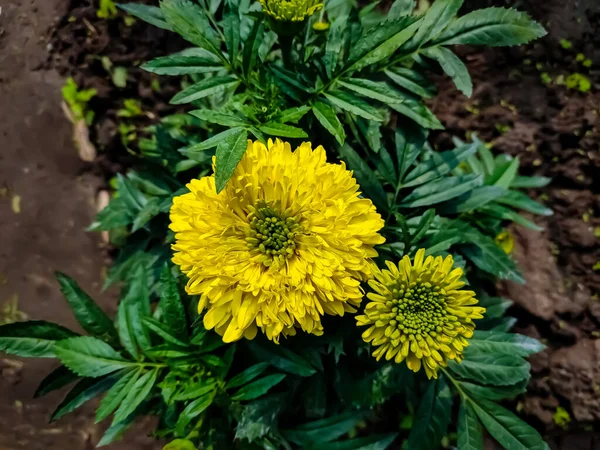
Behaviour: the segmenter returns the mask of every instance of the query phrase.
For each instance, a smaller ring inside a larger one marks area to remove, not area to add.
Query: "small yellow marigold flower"
[[[507,254],[511,254],[514,249],[515,242],[514,237],[510,232],[505,230],[501,232],[496,236],[495,241],[498,246]]]
[[[317,21],[312,26],[315,31],[324,31],[328,30],[330,26],[329,22],[325,21]]]
[[[301,22],[323,7],[323,2],[320,0],[259,0],[265,13],[280,21],[284,21]]]
[[[448,360],[461,361],[463,350],[468,344],[467,338],[471,338],[475,327],[473,320],[482,318],[485,308],[475,306],[478,302],[473,291],[460,289],[466,284],[460,280],[463,273],[462,269],[453,267],[452,255],[445,258],[428,256],[425,260],[425,249],[420,249],[416,254],[413,265],[408,255],[404,257],[397,266],[393,262],[385,261],[389,270],[374,269],[375,280],[370,280],[369,285],[376,292],[366,294],[371,301],[365,307],[364,315],[357,316],[358,326],[371,326],[362,334],[363,340],[377,347],[372,355],[378,360],[385,356],[386,360],[394,359],[397,364],[406,360],[408,367],[416,373],[422,366],[429,378],[437,378],[438,367],[446,367]]]
[[[378,255],[372,247],[385,241],[378,232],[385,224],[370,200],[360,197],[359,186],[344,164],[328,164],[323,146],[312,149],[310,143],[303,143],[293,152],[289,143],[268,141],[268,148],[262,143],[249,141],[247,150],[222,193],[216,194],[214,175],[191,181],[187,186],[190,192],[175,198],[170,214],[172,230],[176,232],[175,254],[173,260],[189,278],[186,289],[190,295],[200,294],[199,311],[207,308],[203,325],[222,335],[225,342],[254,338],[259,327],[272,341],[278,342],[280,335],[294,335],[297,327],[306,332],[318,335],[323,333],[321,318],[324,314],[337,315],[356,311],[363,297],[360,281],[366,281],[371,275],[371,258]]]

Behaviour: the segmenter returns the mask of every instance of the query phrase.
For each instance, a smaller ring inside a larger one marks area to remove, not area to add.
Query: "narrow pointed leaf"
[[[242,129],[228,136],[218,144],[216,152],[216,159],[215,180],[217,193],[221,192],[233,174],[237,166],[248,147],[247,131]]]
[[[23,357],[46,358],[55,358],[56,356],[54,349],[55,344],[60,341],[72,337],[77,336],[77,334],[57,324],[43,321],[30,321],[28,322],[17,322],[0,326],[0,351],[9,354]]]
[[[88,377],[99,377],[121,369],[131,367],[132,363],[125,360],[114,349],[104,342],[92,337],[83,336],[70,338],[57,343],[54,348],[56,354],[64,364],[77,374]]]
[[[235,77],[229,76],[218,76],[216,77],[210,77],[192,85],[175,95],[170,102],[172,104],[183,104],[192,102],[214,94],[219,93],[227,89],[232,88],[240,82]]]
[[[320,102],[316,102],[313,106],[313,113],[317,119],[326,130],[333,135],[339,144],[343,145],[346,135],[342,124],[338,118],[334,108],[326,103]]]
[[[153,6],[145,5],[137,3],[130,3],[126,4],[118,4],[117,6],[129,14],[155,26],[167,30],[172,31],[172,27],[166,21],[163,13],[160,8]]]

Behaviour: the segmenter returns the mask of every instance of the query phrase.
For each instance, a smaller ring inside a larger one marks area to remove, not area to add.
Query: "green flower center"
[[[296,245],[294,237],[298,232],[300,228],[298,220],[292,217],[286,217],[275,208],[263,202],[256,207],[254,212],[250,217],[250,228],[247,239],[249,248],[258,249],[262,254],[280,258],[288,258],[293,255]]]
[[[396,284],[390,287],[393,297],[387,302],[387,306],[391,309],[390,319],[390,324],[395,326],[405,334],[422,336],[429,335],[433,336],[442,331],[444,324],[448,321],[445,295],[438,286],[432,286],[428,283],[418,284],[411,287],[404,284],[400,285]]]

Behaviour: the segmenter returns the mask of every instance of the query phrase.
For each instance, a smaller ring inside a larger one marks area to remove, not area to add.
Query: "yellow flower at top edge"
[[[199,311],[207,310],[203,320],[206,329],[215,329],[225,342],[232,342],[244,337],[252,340],[260,328],[270,340],[278,342],[280,335],[294,335],[297,328],[318,335],[323,333],[321,318],[324,314],[337,315],[356,311],[364,295],[359,283],[371,277],[371,258],[378,255],[372,247],[385,241],[378,232],[385,224],[370,200],[360,197],[359,186],[344,164],[328,164],[323,146],[312,150],[311,143],[304,143],[293,151],[288,143],[269,140],[268,147],[261,143],[249,141],[247,150],[224,190],[217,195],[214,175],[191,181],[187,186],[190,192],[175,198],[170,214],[172,230],[176,233],[173,260],[189,278],[186,289],[189,294],[200,295]]]
[[[284,21],[301,22],[323,7],[323,2],[320,0],[259,0],[265,13],[280,21]]]
[[[464,348],[468,346],[468,338],[472,337],[475,326],[473,319],[482,319],[486,308],[475,306],[478,302],[473,291],[462,289],[465,283],[460,280],[463,274],[462,268],[453,268],[453,256],[441,257],[425,256],[425,249],[420,249],[416,254],[413,264],[407,255],[397,264],[385,261],[389,270],[373,268],[375,279],[368,282],[374,292],[366,294],[369,300],[363,314],[356,317],[359,326],[370,326],[362,335],[364,340],[377,347],[373,353],[377,360],[383,358],[400,363],[405,360],[409,368],[417,373],[422,366],[429,378],[437,378],[438,367],[446,367],[448,360],[461,361]]]

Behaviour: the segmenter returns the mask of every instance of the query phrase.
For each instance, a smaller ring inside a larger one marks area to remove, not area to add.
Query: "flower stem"
[[[281,34],[279,34],[279,38],[284,66],[288,70],[293,71],[294,69],[292,50],[293,50],[293,36],[289,36]]]

